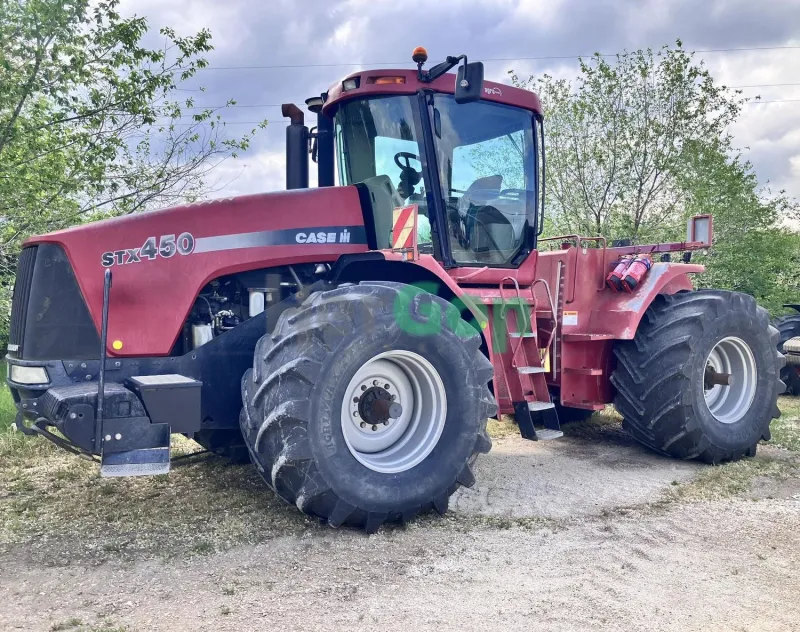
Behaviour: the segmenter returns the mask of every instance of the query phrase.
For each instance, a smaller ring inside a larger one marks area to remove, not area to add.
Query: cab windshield
[[[448,219],[451,256],[457,264],[511,265],[529,242],[528,238],[535,224],[536,170],[532,114],[526,110],[485,101],[457,105],[453,96],[438,94],[433,97],[432,117],[434,137],[444,206]]]
[[[335,116],[335,130],[340,182],[344,185],[362,183],[367,187],[371,196],[377,243],[378,248],[389,248],[393,209],[410,204],[419,205],[418,230],[419,245],[430,243],[431,238],[422,165],[420,161],[420,140],[416,100],[410,96],[391,96],[349,101],[340,107]]]

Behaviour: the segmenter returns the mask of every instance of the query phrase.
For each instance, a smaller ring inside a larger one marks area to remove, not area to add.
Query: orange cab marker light
[[[412,60],[416,63],[425,63],[428,58],[428,52],[424,47],[420,46],[414,49],[412,53]]]
[[[369,78],[372,80],[369,82],[377,85],[396,84],[405,84],[405,77],[395,76],[389,76],[385,77],[379,77]]]

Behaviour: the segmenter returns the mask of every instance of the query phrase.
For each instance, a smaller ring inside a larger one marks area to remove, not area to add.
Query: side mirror
[[[460,104],[474,102],[480,100],[483,92],[484,68],[482,62],[474,62],[472,63],[467,63],[459,67],[455,87],[455,101]]]

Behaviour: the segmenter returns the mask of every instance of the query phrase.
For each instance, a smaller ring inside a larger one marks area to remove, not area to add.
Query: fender
[[[463,319],[470,320],[470,315],[480,329],[485,344],[490,344],[489,337],[485,335],[486,317],[471,297],[453,279],[432,255],[423,254],[414,262],[403,261],[402,254],[388,250],[342,255],[333,266],[328,280],[333,283],[373,280],[395,281],[407,284],[435,283],[438,287],[435,294],[453,303],[461,310]]]
[[[680,291],[690,291],[694,289],[689,275],[703,273],[706,267],[698,264],[669,263],[660,262],[654,263],[651,270],[633,294],[604,291],[601,299],[591,314],[588,331],[606,336],[613,339],[630,340],[634,338],[640,322],[651,303],[660,294],[674,294]]]

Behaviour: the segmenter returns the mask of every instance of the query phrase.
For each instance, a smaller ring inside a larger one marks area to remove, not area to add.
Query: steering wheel
[[[412,159],[421,163],[419,156],[409,152],[398,152],[394,157],[395,162],[400,169],[406,171],[406,170],[417,171],[417,170],[409,164]],[[400,161],[404,158],[405,164]]]

